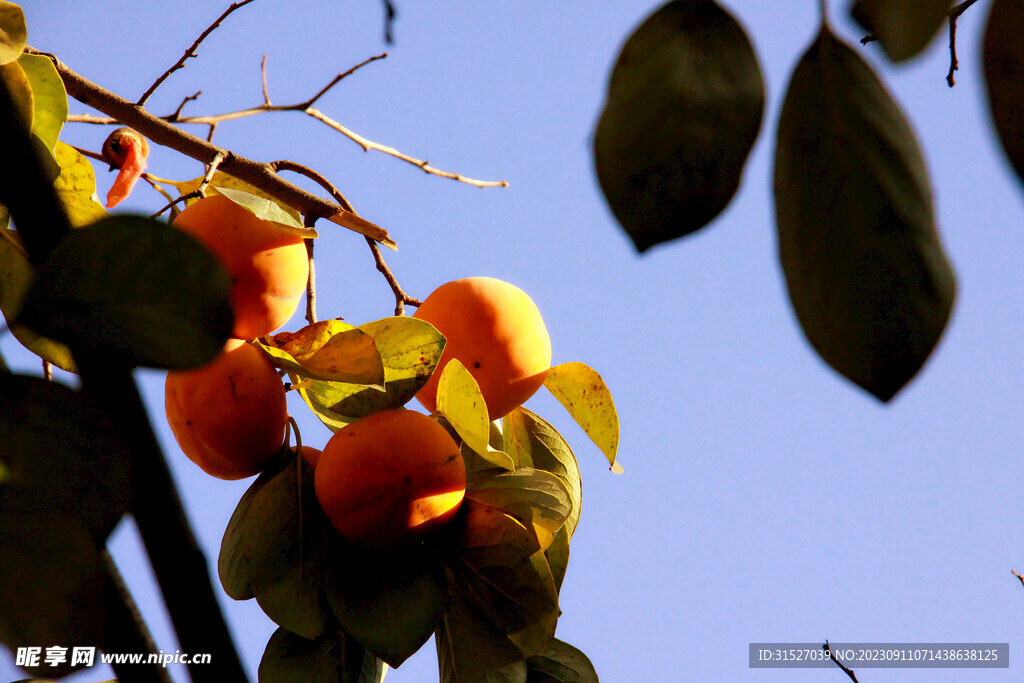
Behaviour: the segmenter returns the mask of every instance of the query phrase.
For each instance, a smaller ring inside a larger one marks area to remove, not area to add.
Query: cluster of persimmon
[[[249,341],[275,331],[290,320],[306,288],[309,260],[302,240],[224,196],[211,196],[195,202],[179,214],[173,224],[199,239],[220,259],[233,280],[234,336],[215,360],[199,369],[168,372],[164,400],[170,426],[183,452],[208,474],[224,479],[240,479],[258,474],[283,449],[288,419],[284,384],[268,357]],[[340,534],[351,542],[375,546],[391,546],[422,539],[443,527],[457,512],[465,495],[466,471],[459,445],[439,422],[418,411],[396,408],[373,413],[337,430],[321,451],[306,446],[299,452],[314,468],[314,489],[325,514]],[[414,316],[431,324],[446,337],[446,346],[435,371],[416,397],[429,412],[435,412],[438,378],[448,361],[456,357],[476,379],[493,421],[525,402],[542,384],[551,363],[550,340],[537,307],[521,289],[495,278],[475,277],[452,281],[432,292]]]

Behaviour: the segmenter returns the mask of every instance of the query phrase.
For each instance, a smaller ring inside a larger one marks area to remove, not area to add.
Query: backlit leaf
[[[825,27],[802,57],[792,76],[779,121],[774,180],[780,258],[796,315],[810,343],[832,368],[886,402],[916,374],[939,340],[949,318],[955,297],[955,277],[941,245],[936,226],[927,171],[914,134],[899,108],[867,63]]]
[[[457,359],[453,358],[447,364],[442,371],[438,384],[436,398],[437,412],[446,418],[466,444],[481,457],[499,467],[511,470],[514,466],[511,458],[503,452],[494,449],[489,445],[490,431],[490,422],[487,407],[475,378]]]
[[[853,18],[876,37],[892,61],[899,62],[918,55],[927,47],[949,16],[951,0],[855,0],[851,8]]]
[[[592,663],[583,652],[565,642],[555,639],[547,650],[541,654],[527,659],[528,672],[527,677],[527,683],[598,683],[599,679]]]
[[[27,29],[25,19],[21,8],[15,3],[2,0],[0,4],[0,66],[18,59],[27,45]]]
[[[222,186],[215,188],[217,194],[221,194],[237,204],[246,208],[260,219],[273,222],[285,228],[287,232],[309,238],[318,236],[313,228],[306,227],[290,213],[282,208],[278,201],[232,187]]]
[[[34,277],[34,269],[31,265],[17,232],[9,229],[0,229],[0,309],[14,337],[29,350],[57,367],[70,372],[76,371],[70,350],[64,345],[41,336],[21,325],[13,324]]]
[[[316,381],[303,382],[299,393],[325,424],[334,431],[359,418],[381,410],[400,407],[408,402],[426,382],[439,361],[445,342],[444,337],[429,323],[407,316],[396,316],[366,323],[357,328],[374,338],[384,369],[384,391],[365,386],[345,383]]]
[[[448,566],[456,579],[455,589],[491,620],[526,657],[546,650],[554,634],[558,616],[558,595],[550,569],[534,535],[516,519],[497,508],[483,505],[467,497],[463,504],[465,528]]]
[[[96,200],[96,182],[93,166],[82,154],[72,147],[58,140],[54,148],[54,154],[60,169],[60,174],[54,183],[54,188],[62,202],[73,227],[80,227],[97,221],[109,215],[106,209]]]
[[[556,534],[551,545],[544,551],[552,574],[556,589],[559,593],[566,574],[570,555],[570,544],[569,546],[570,535],[567,526],[563,526]]]
[[[316,237],[316,232],[311,228],[302,227],[302,217],[298,211],[282,203],[263,191],[244,181],[222,172],[216,171],[213,176],[210,183],[207,187],[207,195],[221,194],[220,189],[237,190],[276,203],[279,210],[289,216],[291,220],[280,224],[290,226],[293,230],[297,224],[301,228],[300,235],[304,237]],[[203,181],[203,176],[187,181],[179,181],[161,180],[164,182],[175,187],[182,196],[197,190]],[[195,198],[186,201],[186,206],[199,200]],[[272,211],[273,215],[278,215],[277,211]],[[272,217],[266,220],[274,220]]]
[[[572,503],[566,487],[562,480],[554,474],[536,469],[519,467],[513,472],[488,470],[471,472],[467,476],[466,497],[478,503],[499,508],[514,517],[529,529],[533,530],[542,550],[546,550],[551,544],[555,535],[563,526],[572,510]]]
[[[567,490],[571,503],[571,510],[565,524],[569,537],[575,532],[582,509],[582,482],[577,460],[567,442],[554,427],[531,411],[520,406],[503,418],[504,450],[512,457],[517,468],[524,467],[547,471],[559,477]]]
[[[559,365],[551,368],[543,384],[567,410],[585,432],[601,450],[607,458],[614,471],[621,471],[621,466],[617,466],[616,457],[619,439],[619,423],[612,396],[604,381],[596,371],[583,363],[573,362]]]
[[[1014,0],[993,0],[986,23],[983,45],[983,65],[988,97],[992,119],[1001,144],[1019,178],[1024,179],[1024,91],[1020,88],[1024,78],[1024,42],[1020,38],[1024,29],[1024,5]]]
[[[34,116],[31,132],[39,137],[52,155],[60,132],[67,118],[68,112],[67,95],[62,81],[51,59],[43,55],[23,54],[17,59],[31,85],[33,94]]]
[[[139,216],[120,215],[71,232],[42,265],[24,303],[18,322],[76,349],[100,351],[123,363],[169,369],[184,369],[201,365],[218,356],[233,327],[229,277],[216,258],[191,236],[162,222]]]
[[[272,358],[277,367],[307,378],[378,387],[383,390],[385,375],[381,357],[372,336],[340,320],[326,320],[309,325],[295,332],[283,332],[268,338],[268,344],[260,344]]]
[[[713,0],[671,0],[649,17],[628,39],[611,74],[606,103],[595,132],[594,149],[598,181],[615,216],[641,253],[654,245],[692,233],[713,220],[730,202],[740,183],[744,165],[760,130],[765,98],[763,78],[754,49],[740,24]]]
[[[98,544],[102,544],[128,509],[131,493],[130,456],[113,436],[114,431],[105,413],[87,396],[64,385],[41,378],[0,373],[0,458],[8,473],[0,488],[0,511],[13,517],[41,512],[73,520],[92,535]]]
[[[18,116],[27,130],[31,130],[34,118],[34,97],[30,82],[25,72],[17,61],[13,61],[6,64],[0,65],[0,78],[5,84],[10,93]]]

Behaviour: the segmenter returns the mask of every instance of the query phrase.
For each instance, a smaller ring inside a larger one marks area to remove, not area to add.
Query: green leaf
[[[594,151],[598,180],[613,213],[641,253],[652,246],[694,232],[713,220],[729,203],[738,188],[747,158],[760,130],[765,101],[764,82],[755,51],[740,24],[713,0],[672,0],[651,15],[626,41],[611,75],[606,102],[595,132]]]
[[[465,529],[448,565],[456,580],[454,590],[467,599],[493,622],[526,657],[546,650],[553,637],[559,614],[558,595],[550,569],[534,535],[516,519],[497,508],[484,505],[468,498],[463,503]]]
[[[316,640],[307,640],[282,628],[277,630],[270,638],[259,666],[258,676],[260,683],[379,683],[383,682],[386,665],[364,649],[343,633],[328,632]]]
[[[920,54],[930,43],[948,18],[951,7],[951,0],[855,0],[851,8],[852,17],[877,38],[886,53],[893,62],[900,62]]]
[[[519,407],[505,417],[503,423],[504,449],[513,459],[517,468],[525,467],[546,471],[558,476],[564,485],[570,497],[571,511],[564,525],[570,538],[577,527],[582,507],[582,482],[577,460],[567,442],[553,426],[526,408]]]
[[[27,130],[31,131],[34,117],[34,99],[31,84],[25,72],[16,60],[9,63],[0,65],[0,79],[7,87],[11,95],[16,113]]]
[[[551,544],[555,535],[563,526],[572,511],[572,503],[566,486],[558,476],[542,470],[519,467],[513,473],[498,469],[473,471],[468,474],[465,497],[481,504],[499,508],[514,517],[528,529],[532,529],[541,549],[547,549]]]
[[[40,138],[52,156],[60,132],[67,119],[68,111],[67,94],[62,81],[51,59],[42,55],[22,54],[17,62],[22,68],[30,83],[33,94],[34,116],[31,132]]]
[[[599,679],[592,663],[583,652],[565,642],[555,639],[549,648],[544,653],[526,659],[528,669],[527,683],[598,683]]]
[[[613,471],[621,472],[623,468],[615,463],[619,439],[619,423],[612,396],[603,379],[595,370],[582,363],[573,362],[559,365],[549,369],[544,385],[567,410],[584,431],[601,450],[608,459]]]
[[[448,573],[451,594],[446,602],[442,620],[435,635],[435,639],[441,683],[526,683],[527,669],[523,656],[498,628],[461,596],[453,576]]]
[[[436,408],[438,413],[446,418],[466,444],[481,457],[499,467],[510,470],[514,468],[513,460],[504,452],[496,450],[490,446],[490,422],[487,407],[476,380],[458,359],[452,358],[442,371],[437,388]]]
[[[0,488],[0,510],[12,519],[39,512],[72,520],[90,533],[99,546],[103,543],[128,509],[131,493],[130,456],[113,435],[114,431],[107,416],[88,396],[59,383],[22,375],[0,374],[0,458],[7,470],[7,476]]]
[[[74,520],[40,513],[21,515],[3,514],[0,518],[0,577],[0,641],[10,648],[57,645],[65,647],[102,645],[104,613],[101,595],[104,582],[100,555],[89,532]],[[66,663],[57,667],[44,665],[33,669],[33,673],[62,677],[75,668]]]
[[[313,483],[313,470],[304,459],[291,455],[276,468],[264,472],[239,503],[224,535],[218,567],[226,592],[237,600],[254,596],[266,614],[277,624],[307,639],[315,639],[325,630],[328,609],[321,599],[321,570],[329,527],[317,503]]]
[[[290,213],[282,208],[278,201],[243,190],[225,186],[214,188],[216,193],[224,196],[239,205],[249,210],[260,219],[273,222],[285,228],[287,232],[304,237],[317,237],[315,229],[305,227]]]
[[[91,163],[76,149],[58,140],[54,148],[54,156],[60,168],[60,173],[54,184],[54,188],[62,202],[73,227],[81,227],[103,219],[109,215],[104,206],[97,201],[95,173]]]
[[[991,116],[1002,147],[1020,179],[1024,179],[1024,138],[1020,133],[1024,128],[1024,94],[1019,86],[1024,78],[1024,45],[1020,39],[1024,26],[1024,6],[1014,0],[993,0],[986,23],[983,44],[983,67]]]
[[[0,2],[0,66],[17,60],[27,45],[27,29],[25,19],[21,7],[15,3],[4,0]]]
[[[301,229],[296,233],[304,237],[317,237],[315,229],[302,227],[301,215],[298,211],[274,198],[270,195],[244,181],[222,172],[216,171],[207,187],[207,195],[223,194],[220,189],[236,190],[268,201],[277,205],[277,210],[269,209],[265,215],[259,217],[278,222],[283,226],[289,226],[293,231],[298,225]],[[182,196],[197,191],[205,177],[201,176],[192,180],[179,182],[171,181],[162,181],[175,187]],[[284,223],[268,216],[279,216],[279,211],[285,213],[289,218]],[[198,201],[198,197],[186,201],[186,206]],[[243,196],[243,201],[247,201]]]
[[[801,59],[792,76],[779,121],[774,180],[780,257],[793,307],[808,340],[830,366],[883,401],[888,401],[917,373],[939,340],[949,318],[955,298],[955,276],[939,241],[926,168],[913,131],[899,108],[867,63],[825,27]]]
[[[346,383],[317,381],[303,382],[299,388],[300,394],[318,417],[334,432],[356,419],[383,410],[397,408],[411,400],[428,379],[439,361],[445,342],[444,337],[430,324],[412,317],[401,316],[386,318],[361,325],[357,328],[374,338],[384,369],[384,392],[375,388]]]
[[[21,325],[13,324],[34,277],[35,270],[31,265],[18,233],[14,230],[0,229],[0,308],[15,338],[30,351],[63,370],[75,373],[76,369],[70,350],[66,346],[41,336]]]
[[[233,326],[229,277],[216,258],[191,236],[162,222],[139,216],[119,215],[71,232],[39,269],[17,321],[76,350],[93,350],[105,353],[112,360],[155,368],[182,369],[200,366],[218,356],[230,334]]]
[[[420,648],[431,636],[440,617],[442,604],[440,588],[437,578],[437,560],[428,546],[406,548],[393,551],[382,551],[355,546],[334,535],[329,550],[327,569],[327,599],[339,624],[362,645],[392,667],[397,667]]]
[[[560,592],[567,570],[570,553],[570,546],[569,542],[571,534],[566,526],[563,526],[556,534],[552,543],[544,552],[552,573],[553,578],[557,592]]]
[[[260,345],[277,367],[306,378],[377,387],[382,391],[385,380],[384,368],[373,337],[362,330],[340,320],[326,320],[309,325],[295,332],[283,332],[267,338],[268,343]]]

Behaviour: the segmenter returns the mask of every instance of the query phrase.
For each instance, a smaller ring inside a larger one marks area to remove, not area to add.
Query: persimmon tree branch
[[[137,102],[138,107],[144,106],[147,100],[166,79],[174,72],[184,67],[188,59],[196,57],[196,50],[204,39],[218,27],[232,13],[238,9],[252,2],[254,0],[241,0],[230,5],[196,40],[185,52],[179,60],[159,77],[146,91]]]
[[[154,143],[165,146],[208,165],[219,155],[225,156],[218,169],[248,183],[306,215],[323,218],[359,233],[391,248],[398,248],[387,231],[350,211],[314,195],[276,175],[268,164],[248,159],[192,135],[163,119],[86,79],[69,68],[53,55],[28,48],[29,53],[45,55],[52,60],[69,95],[79,101],[104,113],[121,124],[130,126]]]
[[[957,20],[969,7],[977,2],[977,0],[965,0],[952,9],[949,15],[949,37],[950,67],[946,79],[950,88],[955,86],[954,72],[958,70],[958,61],[956,49]]]
[[[212,131],[220,123],[256,115],[275,112],[301,112],[320,122],[354,142],[366,152],[373,150],[390,156],[415,166],[428,174],[453,180],[476,187],[508,187],[508,182],[504,180],[491,181],[474,179],[461,174],[436,168],[427,161],[406,154],[393,147],[375,142],[353,131],[327,115],[315,106],[320,99],[341,81],[359,69],[373,62],[388,57],[386,52],[367,59],[335,77],[315,94],[305,101],[287,105],[273,105],[267,92],[265,60],[261,63],[261,78],[263,86],[263,103],[257,106],[214,115],[200,116],[180,116],[180,108],[174,114],[158,117],[167,123],[208,125]],[[70,115],[67,121],[103,125],[111,125],[123,123],[108,114],[108,118],[89,115]]]
[[[827,639],[823,645],[823,649],[829,654],[829,658],[855,683],[859,683],[859,682],[853,670],[848,667],[833,654]]]

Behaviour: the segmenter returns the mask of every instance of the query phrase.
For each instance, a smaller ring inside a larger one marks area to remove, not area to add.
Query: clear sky
[[[880,60],[877,45],[856,48],[884,72],[920,137],[933,182],[940,230],[961,286],[951,325],[924,371],[889,405],[883,405],[824,366],[806,343],[790,309],[776,253],[770,171],[779,105],[791,68],[817,29],[817,2],[729,0],[759,51],[768,86],[768,110],[737,201],[704,231],[639,257],[613,221],[595,181],[589,145],[611,67],[624,37],[658,4],[647,0],[458,3],[397,0],[396,45],[383,44],[381,4],[375,1],[258,0],[232,16],[151,99],[151,111],[169,114],[187,94],[204,91],[187,113],[217,113],[260,103],[260,55],[267,54],[270,95],[280,105],[304,100],[339,72],[386,49],[390,56],[346,80],[319,103],[321,110],[363,135],[469,177],[509,180],[508,189],[478,189],[432,176],[383,154],[369,153],[301,114],[273,114],[222,124],[215,141],[252,159],[292,159],[319,169],[337,183],[362,214],[390,231],[401,251],[384,254],[405,289],[422,298],[443,281],[486,274],[516,283],[533,297],[548,322],[556,362],[583,361],[601,372],[614,394],[622,425],[621,476],[608,473],[607,462],[552,398],[540,395],[527,405],[555,423],[573,444],[584,475],[584,507],[561,600],[558,636],[588,653],[603,681],[842,681],[839,670],[750,670],[746,663],[749,642],[1010,642],[1011,670],[860,670],[860,683],[1018,680],[1024,589],[1010,569],[1024,570],[1021,540],[1024,335],[1022,190],[988,127],[978,48],[988,0],[961,17],[958,86],[948,89],[945,34],[913,65],[894,68]],[[137,98],[227,5],[227,1],[25,0],[31,45],[57,54],[79,73],[128,98]],[[317,251],[321,315],[360,323],[391,315],[393,300],[361,237],[323,224]],[[185,459],[163,422],[163,374],[137,373],[192,521],[214,569],[223,528],[248,483],[213,480]],[[164,651],[177,649],[130,521],[115,532],[111,548]],[[242,655],[253,674],[273,625],[252,602],[221,597]],[[158,176],[183,179],[201,175],[201,166],[155,148],[149,169]],[[413,682],[437,680],[432,643],[387,679]],[[70,123],[63,138],[97,151],[109,129]],[[38,363],[4,335],[0,347],[11,365],[38,373]],[[324,443],[330,434],[295,402],[305,442]],[[847,20],[845,0],[831,3],[837,32],[853,43],[863,34]],[[124,207],[149,213],[164,201],[141,186]],[[0,680],[18,678],[5,651],[0,658]],[[70,680],[90,683],[113,675],[97,668]],[[101,194],[114,178],[97,165]]]

